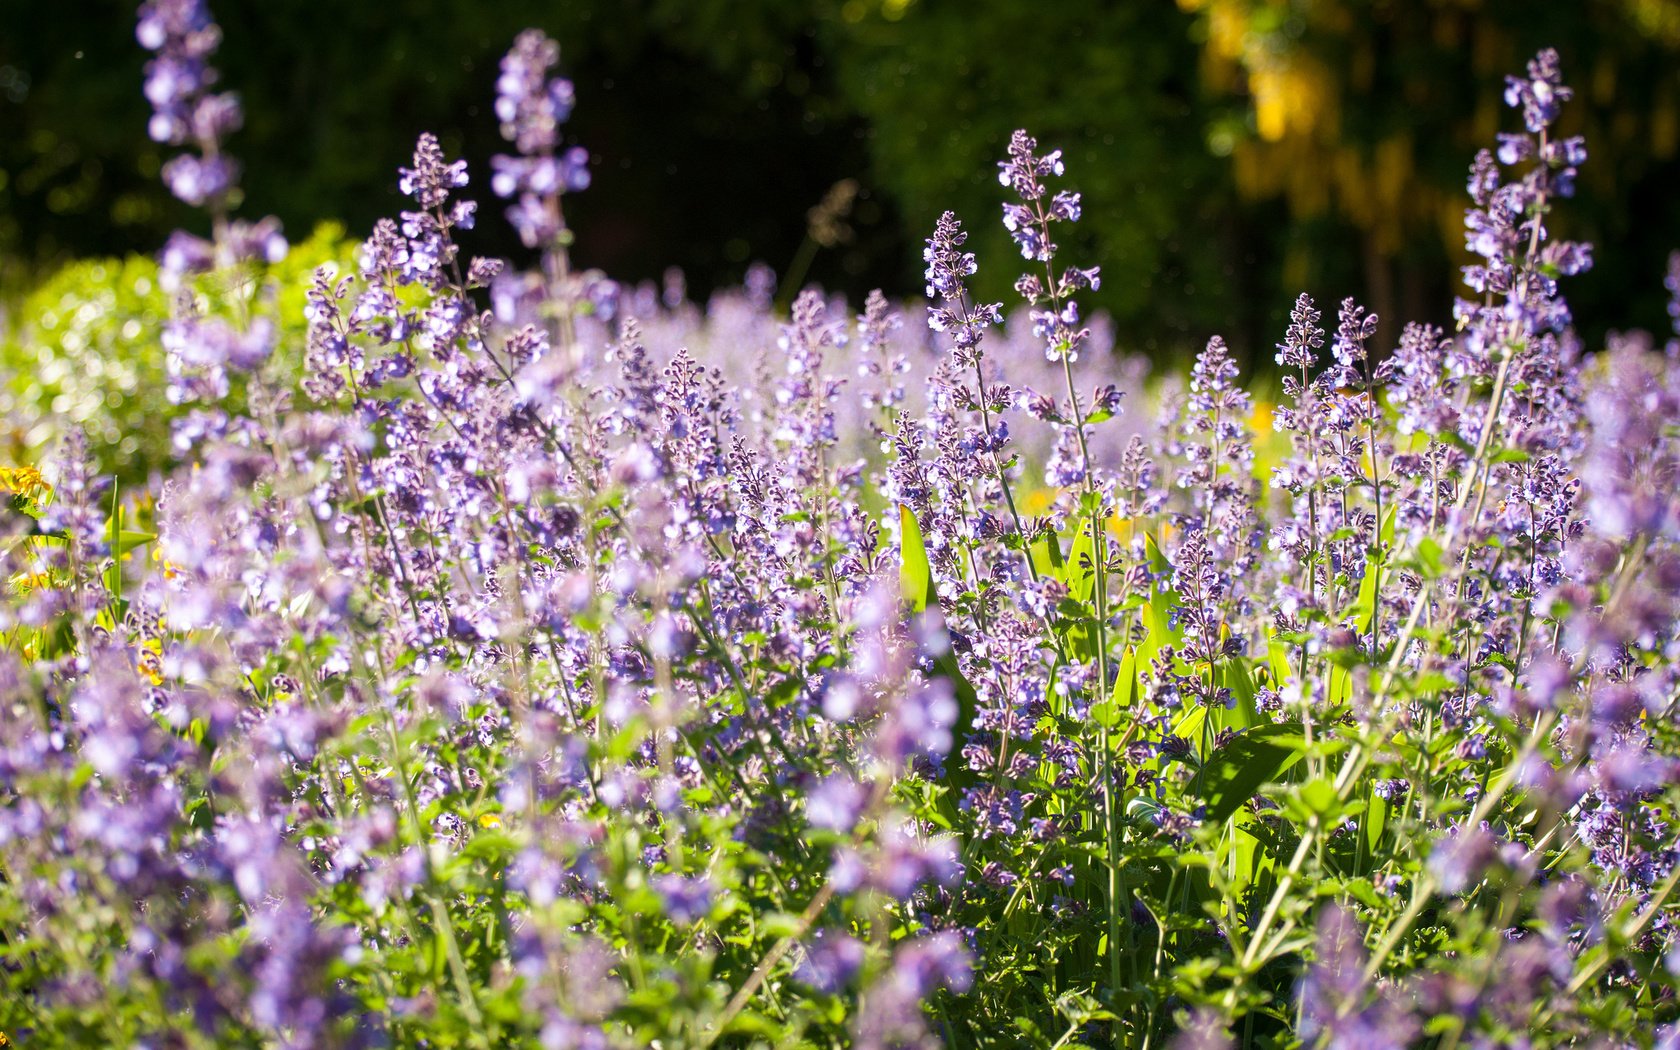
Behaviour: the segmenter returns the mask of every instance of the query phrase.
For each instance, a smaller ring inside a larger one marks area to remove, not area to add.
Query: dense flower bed
[[[973,300],[962,224],[946,214],[927,242],[928,341],[878,293],[856,315],[808,290],[780,318],[765,287],[716,300],[709,319],[570,267],[563,201],[588,185],[587,155],[561,136],[574,99],[551,40],[523,34],[505,60],[494,110],[511,145],[489,182],[542,264],[528,273],[462,253],[477,217],[466,169],[423,135],[400,181],[412,209],[372,230],[353,267],[323,267],[307,287],[304,331],[278,317],[279,228],[235,219],[237,99],[214,91],[217,32],[200,0],[153,0],[140,7],[155,139],[186,147],[163,171],[173,191],[210,214],[211,238],[178,234],[159,260],[174,305],[149,347],[166,364],[176,470],[159,485],[114,489],[89,467],[75,432],[53,469],[10,468],[0,704],[0,1030],[21,1045],[1045,1046],[1673,1043],[1680,635],[1680,345],[1631,336],[1591,354],[1576,341],[1558,283],[1592,258],[1545,228],[1586,151],[1553,127],[1569,92],[1549,51],[1507,86],[1523,127],[1474,160],[1457,331],[1411,325],[1396,348],[1371,346],[1375,317],[1346,300],[1330,329],[1304,295],[1278,348],[1282,403],[1256,407],[1217,337],[1188,378],[1124,402],[1142,378],[1095,339],[1076,302],[1101,276],[1061,258],[1055,238],[1081,214],[1058,153],[1017,132],[999,168],[1004,221],[1022,251],[1025,327],[1000,340],[1003,306]]]

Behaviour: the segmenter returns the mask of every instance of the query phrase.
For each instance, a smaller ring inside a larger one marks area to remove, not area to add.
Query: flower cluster
[[[502,63],[495,106],[503,137],[516,146],[519,156],[498,155],[493,158],[492,188],[498,196],[517,200],[508,215],[527,247],[549,247],[565,229],[559,206],[562,193],[582,191],[589,185],[588,153],[579,146],[560,151],[560,129],[570,116],[575,102],[571,81],[547,75],[559,60],[559,45],[536,29],[522,33]]]
[[[236,94],[212,92],[218,76],[208,60],[220,44],[220,34],[202,0],[154,0],[140,7],[137,34],[140,43],[158,56],[146,65],[145,95],[155,108],[148,129],[154,141],[175,145],[196,144],[202,155],[182,154],[169,161],[161,171],[165,182],[177,197],[194,207],[224,202],[237,180],[237,164],[218,150],[222,139],[241,125],[242,114]]]
[[[1025,259],[1045,264],[1043,278],[1036,273],[1023,274],[1015,288],[1033,309],[1035,332],[1043,341],[1050,359],[1077,360],[1082,347],[1089,337],[1089,329],[1081,327],[1079,309],[1072,295],[1082,289],[1095,290],[1100,287],[1099,268],[1068,267],[1058,278],[1052,266],[1058,248],[1052,239],[1055,224],[1079,221],[1082,205],[1078,192],[1063,190],[1051,194],[1043,180],[1065,173],[1060,149],[1043,155],[1036,154],[1037,142],[1024,131],[1017,130],[1010,140],[1007,159],[999,163],[999,182],[1011,190],[1018,200],[1003,204],[1003,221]]]
[[[927,330],[877,293],[856,309],[809,290],[778,314],[765,274],[699,308],[680,285],[625,287],[572,271],[559,202],[587,170],[558,137],[573,103],[551,40],[526,32],[504,61],[495,110],[518,156],[498,158],[490,183],[542,260],[531,274],[472,255],[471,173],[427,133],[397,179],[408,209],[372,228],[354,264],[321,268],[305,288],[302,328],[274,323],[275,290],[226,237],[179,275],[185,304],[149,342],[176,358],[175,470],[146,488],[111,489],[72,440],[53,475],[0,472],[14,517],[0,540],[0,1030],[28,1045],[858,1046],[1313,1043],[1672,1041],[1680,875],[1680,354],[1629,336],[1594,354],[1574,335],[1562,285],[1591,255],[1545,229],[1585,151],[1550,134],[1568,92],[1548,52],[1508,92],[1528,130],[1476,159],[1466,226],[1475,263],[1454,333],[1414,324],[1387,348],[1369,311],[1343,300],[1332,332],[1303,295],[1278,346],[1284,404],[1255,403],[1224,340],[1211,336],[1185,375],[1145,387],[1074,302],[1099,274],[1062,261],[1052,234],[1081,211],[1060,154],[1017,132],[1001,165],[1005,223],[1026,259],[1020,319],[970,296],[979,264],[950,213],[926,241]],[[216,35],[201,5],[156,0],[141,15],[164,136],[218,141],[207,65]]]
[[[220,268],[229,272],[277,263],[285,257],[288,247],[277,220],[270,216],[253,224],[229,218],[237,197],[238,163],[225,152],[223,139],[239,127],[243,118],[236,94],[211,90],[220,78],[209,62],[222,37],[202,0],[148,0],[140,5],[136,33],[139,43],[157,55],[146,66],[145,94],[155,108],[148,130],[156,142],[193,146],[197,152],[179,154],[164,164],[161,175],[173,194],[191,206],[207,208],[213,220],[210,240],[180,230],[171,236],[160,255],[160,276],[166,287],[179,292],[188,277]],[[229,394],[228,368],[247,373],[265,360],[273,347],[273,323],[264,317],[243,325],[203,316],[192,294],[182,294],[174,307],[174,317],[162,341],[167,354],[170,401],[177,404],[219,400]],[[223,292],[247,301],[241,313],[248,311],[248,284],[230,280]]]

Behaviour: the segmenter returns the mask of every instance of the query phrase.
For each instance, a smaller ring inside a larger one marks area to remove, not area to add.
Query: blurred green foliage
[[[125,489],[170,466],[170,426],[183,410],[168,403],[165,355],[159,341],[170,312],[170,295],[159,284],[157,265],[148,257],[132,255],[122,258],[97,258],[69,264],[27,295],[18,311],[20,323],[0,338],[0,416],[13,424],[5,437],[7,463],[40,463],[70,425],[83,428],[99,474],[116,476]],[[277,377],[300,376],[307,333],[304,298],[314,269],[328,262],[347,265],[355,248],[338,225],[322,224],[307,241],[294,245],[284,261],[265,268],[258,296],[279,330]]]
[[[338,218],[355,234],[401,207],[393,181],[419,130],[432,129],[472,163],[481,197],[488,156],[502,148],[490,108],[498,59],[520,27],[538,24],[558,38],[580,102],[570,132],[594,154],[596,183],[572,205],[580,261],[633,280],[681,267],[698,293],[736,279],[757,258],[784,272],[806,250],[807,212],[842,178],[860,184],[840,238],[816,253],[808,277],[858,296],[872,286],[913,295],[920,287],[919,245],[940,210],[957,210],[985,253],[1002,244],[994,164],[1014,126],[1063,149],[1088,206],[1069,257],[1104,267],[1105,285],[1090,305],[1111,311],[1126,346],[1168,357],[1221,331],[1242,355],[1265,364],[1297,290],[1330,302],[1356,294],[1393,324],[1407,317],[1447,322],[1465,168],[1509,116],[1496,102],[1501,78],[1542,45],[1558,46],[1579,99],[1566,130],[1587,133],[1593,154],[1559,232],[1618,247],[1570,290],[1591,342],[1608,326],[1662,324],[1661,262],[1680,234],[1671,187],[1680,183],[1680,0],[1600,0],[1547,4],[1507,0],[1205,0],[1023,4],[1010,0],[483,0],[341,5],[328,23],[312,7],[212,2],[225,31],[223,83],[244,95],[248,118],[231,149],[246,162],[244,214],[277,214],[294,230]],[[163,151],[148,141],[130,4],[116,0],[3,1],[7,32],[0,35],[0,284],[24,282],[66,258],[153,250],[170,228],[195,221],[156,184]],[[490,202],[472,251],[521,256]],[[1006,299],[1013,272],[981,273],[984,293]]]
[[[1188,343],[1209,324],[1236,321],[1245,277],[1244,211],[1232,192],[1221,160],[1200,147],[1194,136],[1219,103],[1203,89],[1196,72],[1197,51],[1183,14],[1167,4],[1020,4],[1004,0],[974,0],[968,3],[924,2],[861,20],[847,36],[842,86],[875,130],[870,144],[876,173],[921,232],[944,209],[954,209],[970,231],[970,248],[1005,266],[978,274],[980,295],[1006,301],[1019,271],[1006,263],[1013,256],[1027,270],[1001,224],[997,162],[1013,128],[1026,127],[1044,147],[1064,150],[1071,185],[1083,193],[1085,218],[1070,230],[1064,260],[1102,266],[1103,288],[1091,299],[1120,318],[1122,333],[1144,351]]]

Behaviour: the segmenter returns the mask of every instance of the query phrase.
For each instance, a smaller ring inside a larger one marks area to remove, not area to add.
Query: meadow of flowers
[[[164,245],[154,272],[168,305],[86,360],[127,352],[160,388],[143,448],[61,395],[9,406],[54,452],[6,467],[0,718],[0,1043],[35,1046],[981,1047],[1678,1045],[1680,798],[1680,343],[1634,334],[1583,347],[1561,292],[1592,254],[1547,229],[1588,152],[1554,127],[1570,96],[1555,54],[1543,51],[1505,89],[1512,129],[1470,166],[1464,283],[1453,332],[1411,324],[1396,346],[1373,346],[1375,318],[1349,299],[1329,319],[1303,295],[1277,348],[1280,402],[1256,405],[1217,335],[1184,378],[1145,379],[1077,305],[1101,278],[1056,247],[1081,205],[1058,152],[1017,131],[998,164],[1002,219],[1020,248],[1017,314],[972,297],[963,223],[947,213],[926,239],[927,305],[844,304],[805,290],[782,312],[766,274],[700,308],[679,287],[631,289],[571,264],[564,203],[589,184],[588,154],[563,133],[574,99],[552,40],[521,34],[503,62],[494,107],[509,151],[477,174],[422,135],[399,179],[410,208],[312,275],[273,221],[236,218],[238,103],[212,65],[219,34],[201,0],[148,0],[138,14],[154,140],[179,148],[162,177],[209,221]],[[528,272],[469,254],[482,177],[540,263]],[[156,480],[114,482],[111,454],[168,464]],[[1680,255],[1667,276],[1680,333]]]

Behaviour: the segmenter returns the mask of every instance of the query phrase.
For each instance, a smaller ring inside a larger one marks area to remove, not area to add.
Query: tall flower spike
[[[966,279],[977,272],[974,254],[960,250],[968,237],[955,214],[947,211],[938,219],[933,236],[927,240],[923,255],[926,264],[926,296],[937,304],[929,307],[928,323],[931,330],[951,333],[953,341],[953,354],[959,366],[966,369],[977,363],[981,355],[979,344],[987,327],[1001,323],[1001,304],[968,304]]]
[[[136,36],[140,44],[157,56],[146,64],[144,92],[154,109],[147,130],[153,141],[174,146],[193,146],[197,151],[178,154],[163,164],[161,178],[174,196],[191,206],[208,208],[215,218],[215,244],[179,231],[168,241],[160,260],[165,287],[174,287],[182,274],[206,270],[220,261],[258,260],[276,263],[288,250],[277,220],[270,217],[253,224],[227,221],[226,213],[237,188],[239,165],[223,148],[223,139],[242,125],[242,110],[236,93],[212,91],[220,76],[209,60],[221,43],[221,33],[203,0],[147,0],[138,8]]]
[[[1676,335],[1680,337],[1680,250],[1670,254],[1664,284],[1670,295],[1667,310],[1671,320],[1671,325]],[[1675,347],[1680,344],[1669,344]]]
[[[400,254],[403,262],[398,274],[402,283],[419,283],[435,291],[449,287],[458,252],[451,233],[454,228],[471,229],[475,223],[476,203],[469,200],[450,201],[452,191],[467,186],[469,179],[465,160],[449,161],[435,135],[426,131],[419,136],[413,155],[413,168],[399,168],[399,189],[414,200],[419,208],[402,212],[401,232],[408,242]]]
[[[1526,127],[1531,133],[1538,133],[1556,121],[1562,103],[1572,98],[1572,89],[1562,84],[1558,52],[1548,47],[1527,63],[1527,79],[1508,75],[1504,99],[1509,106],[1522,108]]]
[[[208,60],[219,46],[221,35],[202,0],[153,0],[140,6],[136,35],[141,45],[157,54],[146,66],[145,94],[155,109],[147,130],[155,141],[172,145],[196,144],[199,154],[181,154],[166,162],[161,173],[172,194],[193,207],[221,206],[233,189],[238,175],[237,164],[219,150],[220,139],[240,125],[242,117],[237,95],[210,91],[219,76]]]
[[[1497,156],[1484,150],[1476,157],[1467,186],[1475,206],[1466,212],[1465,248],[1481,259],[1464,269],[1464,281],[1478,298],[1460,299],[1454,307],[1462,331],[1462,364],[1479,372],[1490,372],[1503,347],[1542,345],[1541,334],[1564,332],[1572,322],[1568,308],[1558,291],[1556,275],[1575,275],[1591,267],[1590,245],[1549,240],[1545,220],[1553,199],[1571,197],[1578,166],[1587,158],[1581,138],[1554,140],[1549,135],[1560,105],[1573,94],[1561,81],[1556,52],[1546,50],[1529,63],[1527,78],[1508,78],[1505,102],[1522,110],[1527,132],[1502,136]],[[1518,170],[1503,179],[1498,164]]]
[[[1057,247],[1051,236],[1051,224],[1078,221],[1083,211],[1079,193],[1061,190],[1050,196],[1044,180],[1065,173],[1060,149],[1039,156],[1036,141],[1023,130],[1015,131],[1008,146],[1006,160],[999,162],[999,183],[1012,190],[1020,202],[1004,202],[1002,221],[1026,259],[1045,264],[1042,278],[1036,273],[1022,274],[1015,287],[1029,305],[1034,335],[1044,341],[1048,358],[1077,360],[1080,347],[1089,337],[1089,329],[1080,326],[1080,308],[1070,295],[1079,290],[1100,288],[1099,268],[1069,267],[1058,278],[1052,266]]]
[[[559,45],[539,30],[523,31],[502,61],[495,106],[503,137],[514,144],[519,156],[497,155],[492,158],[492,190],[500,197],[517,199],[507,214],[527,247],[551,246],[566,230],[558,201],[563,193],[581,191],[589,186],[588,152],[578,146],[559,152],[560,130],[571,114],[576,99],[571,81],[547,75],[559,60]]]
[[[155,109],[147,130],[154,141],[174,145],[213,142],[240,126],[241,113],[237,97],[231,93],[213,94],[210,89],[218,81],[218,73],[208,60],[218,48],[222,37],[202,0],[151,0],[139,7],[136,35],[141,45],[158,56],[146,64],[145,94]]]
[[[1309,370],[1316,362],[1316,353],[1323,347],[1324,333],[1317,327],[1322,315],[1314,306],[1311,298],[1305,293],[1301,293],[1292,309],[1290,322],[1284,342],[1277,345],[1278,352],[1275,359],[1280,366],[1292,369]]]

